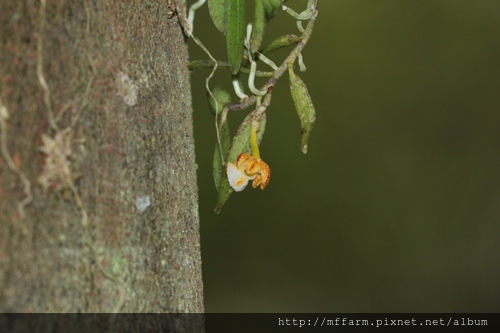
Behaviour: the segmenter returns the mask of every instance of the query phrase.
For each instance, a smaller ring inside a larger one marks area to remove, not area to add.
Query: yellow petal
[[[252,183],[252,187],[255,188],[259,186],[262,182],[262,177],[259,175],[257,175],[253,181]]]
[[[243,153],[239,155],[236,162],[236,166],[239,168],[247,162],[248,160],[253,158],[252,156],[247,153]]]
[[[249,174],[249,175],[258,173],[260,169],[260,163],[258,159],[255,158],[251,158],[247,160],[245,168],[246,173]]]
[[[260,163],[260,167],[259,174],[261,178],[261,182],[260,185],[262,190],[266,189],[265,188],[268,184],[270,180],[271,173],[270,168],[266,163],[261,160]]]

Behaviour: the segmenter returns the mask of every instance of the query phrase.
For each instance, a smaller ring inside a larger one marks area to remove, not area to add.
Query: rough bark
[[[5,147],[0,162],[0,311],[30,312],[203,312],[197,193],[187,48],[177,17],[171,13],[168,1],[46,0],[8,0],[1,0],[0,5],[0,96],[2,105],[11,117],[4,119]],[[22,180],[24,174],[32,187]]]

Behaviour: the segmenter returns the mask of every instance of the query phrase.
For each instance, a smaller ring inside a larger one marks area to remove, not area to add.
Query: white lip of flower
[[[256,175],[250,176],[246,174],[244,170],[240,170],[234,163],[230,162],[228,162],[227,169],[228,180],[232,188],[237,192],[244,190],[247,185],[249,180],[253,179],[257,176]]]

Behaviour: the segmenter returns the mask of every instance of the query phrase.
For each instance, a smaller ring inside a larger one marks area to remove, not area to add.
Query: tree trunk
[[[198,208],[187,47],[177,17],[167,1],[41,0],[1,0],[0,5],[0,96],[1,100],[0,219],[0,312],[203,312]]]

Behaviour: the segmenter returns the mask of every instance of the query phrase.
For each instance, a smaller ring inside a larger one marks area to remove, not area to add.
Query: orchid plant
[[[209,51],[193,34],[195,13],[207,0],[199,0],[190,6],[188,16],[184,23],[184,29],[187,36],[192,38],[209,56],[210,60],[198,60],[190,63],[190,68],[211,68],[213,72],[206,78],[206,88],[208,93],[210,109],[215,117],[215,125],[217,136],[213,165],[214,180],[218,193],[218,197],[215,212],[219,212],[233,191],[239,192],[245,189],[251,179],[253,188],[260,187],[263,191],[269,183],[271,172],[269,166],[260,157],[259,146],[266,128],[266,112],[271,102],[273,88],[281,77],[288,71],[292,98],[301,124],[301,151],[307,153],[307,143],[316,118],[316,112],[306,85],[294,71],[294,63],[298,63],[300,71],[306,70],[302,56],[302,52],[309,40],[315,25],[318,9],[318,0],[308,0],[305,10],[298,12],[284,4],[289,0],[255,0],[254,5],[255,12],[253,22],[245,24],[245,0],[208,0],[208,6],[211,18],[216,27],[226,38],[228,61],[217,61]],[[287,13],[296,21],[300,35],[290,34],[277,38],[266,46],[261,47],[267,23],[281,12]],[[210,81],[218,67],[229,69],[231,76],[231,82],[235,95],[240,99],[232,103],[230,94],[222,88],[210,86]],[[229,133],[228,114],[234,111],[241,111],[253,106],[253,110],[245,118],[232,138]],[[294,47],[279,66],[267,56],[278,49]],[[256,77],[267,78],[267,82],[260,87],[256,87]],[[257,69],[259,61],[272,69],[264,72]],[[243,74],[248,76],[246,81],[249,95],[245,91],[242,79]],[[303,22],[308,22],[304,29]]]

